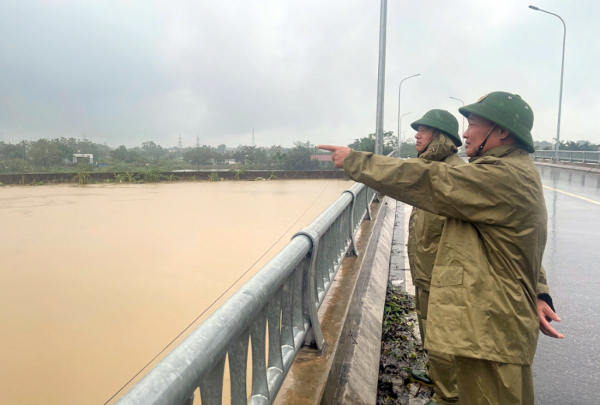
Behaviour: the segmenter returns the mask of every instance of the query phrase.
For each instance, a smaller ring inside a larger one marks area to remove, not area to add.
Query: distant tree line
[[[25,172],[31,172],[36,168],[46,169],[55,166],[62,166],[67,165],[72,162],[74,153],[92,154],[96,157],[101,158],[109,154],[110,150],[109,146],[94,143],[88,140],[79,140],[72,138],[63,138],[48,139],[44,138],[34,141],[22,141],[17,144],[0,142],[0,172],[12,172],[16,173]]]
[[[285,148],[280,145],[274,145],[269,148],[261,148],[254,146],[239,146],[234,150],[227,150],[225,143],[214,147],[206,145],[200,147],[174,148],[165,148],[152,141],[148,141],[137,147],[129,148],[123,145],[113,149],[106,145],[98,144],[88,140],[80,140],[72,138],[62,138],[48,139],[44,138],[36,141],[23,141],[16,144],[0,142],[0,173],[23,173],[74,170],[73,154],[93,154],[95,166],[105,166],[97,170],[124,171],[135,171],[149,166],[165,171],[208,165],[234,163],[239,165],[254,166],[261,169],[310,170],[319,168],[319,162],[311,159],[311,155],[315,153],[316,147],[309,142],[296,142],[292,148]],[[91,171],[98,168],[90,167]]]
[[[241,145],[234,149],[228,149],[224,143],[215,147],[204,145],[199,147],[175,148],[165,148],[152,141],[143,142],[140,146],[129,148],[123,145],[113,149],[107,145],[79,139],[61,137],[51,139],[43,138],[36,141],[22,141],[15,144],[0,142],[0,173],[19,173],[63,171],[73,171],[78,164],[73,162],[73,154],[93,154],[95,166],[89,167],[90,170],[116,171],[122,172],[153,168],[166,171],[210,165],[220,165],[233,162],[238,165],[243,165],[249,168],[291,170],[312,170],[321,168],[319,161],[311,159],[312,155],[325,153],[309,142],[295,142],[293,148],[285,148],[280,145],[274,145],[268,148]],[[348,146],[358,151],[374,151],[375,143],[375,134],[370,134],[356,140]],[[384,133],[384,153],[387,154],[397,148],[397,138],[391,130]],[[402,143],[402,157],[417,157],[414,143]],[[333,169],[333,164],[326,167]]]
[[[587,141],[581,142],[568,141],[566,142],[560,142],[560,150],[575,151],[598,151],[600,148],[600,144],[593,144]]]
[[[600,144],[594,144],[588,141],[560,141],[560,150],[569,151],[596,151],[600,150]],[[536,150],[554,150],[555,144],[547,141],[534,141],[534,145]]]

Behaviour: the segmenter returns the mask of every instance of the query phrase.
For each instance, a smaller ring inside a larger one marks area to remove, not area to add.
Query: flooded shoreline
[[[213,302],[217,301],[175,344],[179,342],[282,248],[296,231],[309,223],[350,186],[352,182],[333,180],[287,180],[265,182],[175,183],[168,184],[17,187],[7,187],[0,190],[0,221],[3,225],[0,241],[0,254],[3,259],[0,271],[0,356],[0,389],[4,404],[25,404],[40,402],[51,404],[102,404],[107,400]],[[247,270],[246,274],[222,299],[217,298]],[[271,247],[266,256],[258,260]]]

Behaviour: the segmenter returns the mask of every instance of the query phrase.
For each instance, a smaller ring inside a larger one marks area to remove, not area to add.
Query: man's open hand
[[[562,339],[564,338],[564,335],[558,333],[555,329],[551,327],[549,323],[546,319],[546,317],[559,323],[561,320],[545,301],[538,299],[537,302],[537,309],[540,322],[540,329],[542,333],[550,337]]]
[[[343,168],[345,158],[347,157],[351,150],[350,148],[341,146],[325,145],[318,145],[317,148],[333,152],[332,159],[336,168]]]

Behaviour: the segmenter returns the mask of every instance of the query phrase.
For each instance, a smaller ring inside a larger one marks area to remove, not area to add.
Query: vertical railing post
[[[305,338],[305,344],[310,345],[315,344],[319,350],[323,350],[324,340],[318,317],[318,295],[316,278],[317,276],[317,265],[320,237],[314,230],[308,228],[304,228],[295,234],[293,238],[302,235],[310,239],[312,246],[310,256],[310,263],[307,271],[304,277],[303,300],[304,314],[309,318],[311,326]]]
[[[247,405],[247,391],[246,387],[249,337],[249,329],[246,329],[236,340],[231,346],[228,353],[230,377],[231,405]]]
[[[372,219],[371,215],[370,204],[370,191],[371,189],[366,186],[364,186],[365,193],[366,207],[366,211],[365,220],[370,220]]]
[[[193,405],[194,401],[194,394],[192,394],[189,398],[185,400],[185,402],[181,405]]]
[[[264,398],[268,402],[270,399],[267,376],[266,355],[266,336],[267,314],[266,308],[263,308],[262,310],[253,321],[250,327],[251,350],[252,356],[252,377],[251,396],[254,397]]]
[[[213,367],[205,377],[200,380],[200,388],[201,400],[203,405],[220,405],[222,401],[223,382],[224,374],[225,356],[223,356]],[[192,398],[190,404],[193,403],[193,395]]]
[[[353,190],[349,189],[343,192],[342,194],[347,193],[351,195],[351,199],[350,222],[350,234],[349,236],[351,241],[351,245],[348,251],[348,254],[358,256],[358,250],[355,241],[354,235],[356,223],[355,222],[355,207],[357,199],[356,193]]]

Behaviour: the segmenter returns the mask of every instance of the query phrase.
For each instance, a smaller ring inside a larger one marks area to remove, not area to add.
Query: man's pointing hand
[[[347,157],[351,150],[350,148],[341,146],[325,145],[318,145],[317,148],[328,151],[333,152],[332,159],[336,168],[343,168],[345,158]]]

